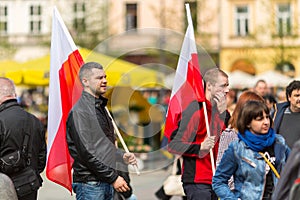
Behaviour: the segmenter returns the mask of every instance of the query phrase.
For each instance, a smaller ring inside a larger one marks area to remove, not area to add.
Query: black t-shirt
[[[280,126],[278,132],[278,134],[282,135],[285,139],[287,145],[291,148],[292,148],[295,142],[299,140],[300,140],[300,131],[299,133],[300,127],[300,113],[291,112],[289,108],[287,108],[284,113]]]
[[[264,191],[263,200],[271,200],[271,196],[273,191],[274,186],[274,182],[272,176],[273,171],[272,170],[268,164],[266,162],[266,183]],[[268,147],[261,152],[264,153],[265,156],[273,165],[275,168],[275,159],[276,161],[274,150],[274,145]]]

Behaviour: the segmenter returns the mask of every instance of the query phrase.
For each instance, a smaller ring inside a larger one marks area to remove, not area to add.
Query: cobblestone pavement
[[[143,161],[142,166],[143,164],[143,169],[140,170],[141,174],[139,176],[135,173],[131,173],[131,186],[132,184],[134,194],[137,196],[138,200],[156,200],[155,193],[161,186],[165,178],[169,175],[171,171],[171,167],[166,169],[166,167],[171,161],[161,157],[159,158],[151,158],[147,160]],[[38,199],[41,200],[75,200],[75,194],[71,195],[68,190],[57,184],[50,181],[46,178],[45,173],[42,174],[44,180],[43,187],[39,190],[39,194]],[[177,197],[173,197],[172,200],[179,200],[182,198]]]

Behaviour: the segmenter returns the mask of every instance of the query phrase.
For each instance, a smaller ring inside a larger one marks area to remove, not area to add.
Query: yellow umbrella
[[[159,72],[136,65],[135,64],[111,57],[98,53],[83,48],[79,50],[85,62],[93,61],[101,63],[105,69],[107,76],[109,86],[131,86],[135,88],[144,87],[148,88],[151,87],[151,88],[163,85],[163,74]],[[20,70],[23,74],[23,83],[30,85],[48,85],[49,81],[50,55],[48,55],[43,57],[28,61],[20,65]]]
[[[2,77],[6,77],[12,79],[15,83],[16,84],[20,84],[22,81],[22,70],[20,70],[21,67],[20,63],[10,60],[0,61],[0,76]]]
[[[45,86],[49,84],[49,80],[50,60],[50,55],[48,55],[35,59],[30,60],[26,62],[21,65],[23,73],[23,84],[30,85],[34,85]]]
[[[163,81],[164,77],[163,73],[153,70],[119,59],[107,56],[106,55],[90,51],[86,49],[81,49],[79,50],[86,63],[87,62],[92,61],[98,62],[104,66],[107,76],[109,86],[130,86],[136,88],[147,88],[160,87],[163,85]]]

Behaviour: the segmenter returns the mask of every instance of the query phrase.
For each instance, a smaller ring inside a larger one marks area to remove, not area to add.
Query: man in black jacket
[[[106,93],[107,84],[106,75],[101,65],[94,62],[89,62],[80,67],[79,77],[84,89],[80,98],[70,112],[67,121],[67,142],[70,153],[74,160],[73,166],[73,189],[78,200],[88,200],[92,199],[105,200],[113,200],[114,189],[118,192],[127,192],[130,188],[126,182],[118,173],[116,169],[116,161],[124,162],[127,164],[137,164],[136,159],[133,153],[123,153],[116,148],[115,143],[114,126],[113,128],[112,120],[109,116],[105,108],[108,100],[102,96]]]
[[[28,152],[31,152],[30,165],[35,171],[39,176],[40,182],[42,182],[42,178],[39,174],[44,170],[46,163],[46,147],[45,130],[40,120],[33,115],[27,112],[21,108],[16,99],[15,85],[11,80],[6,78],[0,77],[0,157],[2,157],[17,150],[21,151],[25,134],[30,134],[30,141],[28,145]],[[36,190],[25,196],[19,198],[19,200],[33,200],[37,199],[37,190]]]
[[[282,103],[276,104],[274,109],[274,113],[271,113],[272,118],[274,123],[273,124],[275,132],[282,135],[285,139],[287,144],[290,148],[292,148],[295,142],[299,140],[300,140],[300,122],[299,124],[300,118],[300,81],[296,80],[293,80],[286,88],[286,95],[287,101]]]

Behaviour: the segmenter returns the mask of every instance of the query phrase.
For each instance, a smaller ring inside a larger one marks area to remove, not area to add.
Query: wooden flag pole
[[[117,134],[118,137],[126,153],[130,153],[126,144],[124,141],[124,139],[123,139],[121,134],[118,129],[118,128],[115,123],[114,120],[111,115],[108,109],[107,108],[106,106],[105,108],[106,110],[110,118],[111,118],[114,129]],[[137,165],[133,165],[138,176],[139,174],[140,176],[140,173],[138,169]]]
[[[208,119],[206,104],[205,102],[201,102],[203,103],[204,112],[206,127],[207,132],[207,136],[211,136],[209,124]],[[210,149],[210,153],[211,163],[213,175],[215,174],[215,170],[214,157],[212,149]]]

